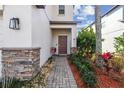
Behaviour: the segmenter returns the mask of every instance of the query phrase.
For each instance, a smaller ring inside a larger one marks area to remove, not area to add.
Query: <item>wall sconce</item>
[[[45,9],[45,5],[37,5],[35,6],[39,9]]]
[[[9,23],[9,27],[10,29],[19,30],[20,29],[19,24],[19,18],[11,18]]]

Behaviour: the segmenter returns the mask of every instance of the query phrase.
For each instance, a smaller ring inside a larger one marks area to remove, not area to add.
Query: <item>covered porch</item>
[[[72,22],[55,22],[53,21],[49,24],[51,24],[50,26],[52,33],[52,44],[51,44],[53,48],[55,48],[56,51],[55,52],[56,55],[67,55],[71,54],[73,48],[76,48],[76,23]]]

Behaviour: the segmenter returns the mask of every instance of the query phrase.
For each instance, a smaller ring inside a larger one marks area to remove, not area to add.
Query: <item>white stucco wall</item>
[[[123,7],[120,7],[118,8],[110,13],[110,14],[105,16],[104,18],[103,16],[102,23],[103,23],[102,26],[102,38],[105,39],[102,44],[102,46],[103,52],[110,51],[111,52],[115,51],[114,44],[113,45],[114,41],[114,38],[123,34],[124,30],[124,23],[122,23],[119,21],[123,19]]]
[[[65,14],[64,15],[60,15],[59,12],[58,8],[59,10],[59,6],[57,5],[52,5],[52,20],[57,21],[73,21],[73,5],[65,5]]]
[[[3,5],[0,5],[0,10],[3,10]]]
[[[59,7],[58,9],[59,5],[45,5],[45,10],[49,19],[52,21],[73,21],[73,5],[65,5],[65,14],[64,15],[60,15],[59,13],[59,9],[58,11]]]
[[[4,16],[0,15],[0,47],[2,47],[2,42],[3,44],[2,40],[3,42],[3,17]]]
[[[111,51],[109,52],[114,52],[115,50],[113,42],[114,44],[114,38],[123,34],[124,30],[124,23],[123,23],[119,21],[123,19],[123,7],[121,6],[117,8],[113,11],[106,15],[101,19],[102,27],[101,32],[102,30],[102,39],[104,39],[104,41],[102,43],[102,52]],[[95,32],[95,24],[92,25],[92,26]]]
[[[6,5],[4,6],[3,19],[3,29],[1,30],[0,31],[2,31],[2,36],[4,37],[2,43],[2,47],[41,47],[41,58],[40,56],[41,61],[40,65],[44,64],[49,57],[51,56],[50,52],[50,48],[52,45],[52,33],[51,28],[49,22],[50,20],[48,19],[51,19],[55,21],[72,21],[73,19],[73,6],[66,6],[65,9],[65,16],[58,16],[58,6],[46,6],[46,9],[39,9],[34,6],[28,5]],[[76,35],[76,26],[74,25],[64,25],[61,27],[66,28],[71,28],[73,33],[74,34],[69,34],[69,38],[71,38],[71,41],[69,40],[68,39],[69,43],[71,42],[71,47],[76,47],[76,41],[75,43]],[[19,18],[20,22],[20,30],[15,30],[9,29],[9,22],[11,18],[12,18],[15,17]],[[71,49],[69,49],[68,54],[70,50]]]
[[[53,5],[45,5],[45,11],[47,14],[47,18],[48,16],[49,20],[52,20],[52,14],[53,10],[52,9]]]
[[[92,27],[94,32],[96,32],[95,25],[94,23],[91,27]]]
[[[3,34],[2,36],[3,30],[3,17],[4,16],[0,15],[0,49],[2,47],[3,41]],[[2,71],[1,73],[2,69],[1,58],[1,49],[0,52],[0,80],[2,76]]]
[[[4,42],[3,47],[31,47],[31,6],[27,5],[7,5],[4,7],[3,18],[3,23],[4,31],[3,30],[4,34],[3,32],[4,38]],[[15,17],[19,18],[20,22],[20,30],[17,30],[9,29],[9,22],[11,18],[12,18]]]
[[[40,54],[41,53],[40,57],[41,55],[40,60],[41,61],[40,65],[44,64],[44,61],[45,63],[50,56],[51,56],[50,51],[52,36],[50,28],[49,21],[45,13],[45,10],[43,9],[38,9],[34,6],[32,6],[32,46],[35,47],[41,47],[41,48]]]
[[[71,42],[72,41],[71,38],[71,29],[53,29],[52,32],[52,47],[56,47],[56,53],[54,54],[58,54],[58,44],[59,46],[58,41],[58,37],[61,36],[67,36],[67,54],[70,54]]]
[[[3,14],[4,15],[0,16],[0,47],[31,47],[31,6],[13,5],[6,5],[7,6],[4,6]],[[12,18],[15,17],[19,18],[20,22],[20,30],[15,30],[9,29],[9,22],[11,18]],[[1,60],[1,50],[0,53],[0,78],[1,76],[1,67],[2,69]]]

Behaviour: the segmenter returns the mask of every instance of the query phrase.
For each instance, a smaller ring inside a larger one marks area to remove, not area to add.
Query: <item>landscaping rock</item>
[[[37,88],[46,88],[47,84],[47,80],[48,74],[52,67],[54,63],[54,61],[50,62],[49,61],[45,63],[41,68],[40,72],[31,80],[27,82],[26,83],[24,87]]]

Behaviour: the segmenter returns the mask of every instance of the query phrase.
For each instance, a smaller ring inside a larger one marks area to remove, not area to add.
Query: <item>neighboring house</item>
[[[104,41],[102,43],[102,51],[104,52],[108,51],[113,52],[115,52],[114,43],[114,38],[119,36],[123,34],[124,32],[124,22],[123,24],[124,20],[123,22],[124,18],[124,6],[118,5],[113,7],[111,8],[113,9],[111,9],[102,16],[101,20],[102,30],[101,28],[102,34],[102,39],[104,39]],[[95,22],[93,22],[90,26],[89,24],[89,28],[91,25],[91,28],[92,26],[95,32]]]
[[[75,48],[76,46],[76,22],[73,21],[73,10],[74,6],[72,5],[45,5],[47,6],[41,5],[4,5],[1,11],[0,18],[0,36],[1,34],[3,38],[0,41],[1,48],[3,52],[2,53],[2,61],[5,62],[4,56],[6,57],[7,53],[9,57],[14,55],[15,57],[13,60],[18,56],[22,59],[19,55],[27,56],[26,55],[26,49],[28,53],[27,54],[28,55],[33,52],[40,56],[40,61],[38,60],[39,63],[40,63],[40,67],[46,62],[49,57],[51,57],[51,48],[55,46],[56,50],[55,54],[58,55],[66,55],[71,53],[71,49]],[[19,20],[19,30],[13,29],[11,28],[10,30],[9,25],[10,25],[13,17],[18,19],[17,21],[17,25]],[[34,59],[38,59],[38,57],[39,56],[35,56],[36,58]],[[23,59],[23,62],[24,62],[26,60],[28,59]],[[40,51],[40,55],[38,54]],[[38,50],[39,52],[35,51]],[[37,67],[33,68],[36,69]],[[18,61],[21,62],[22,62],[22,61]]]

